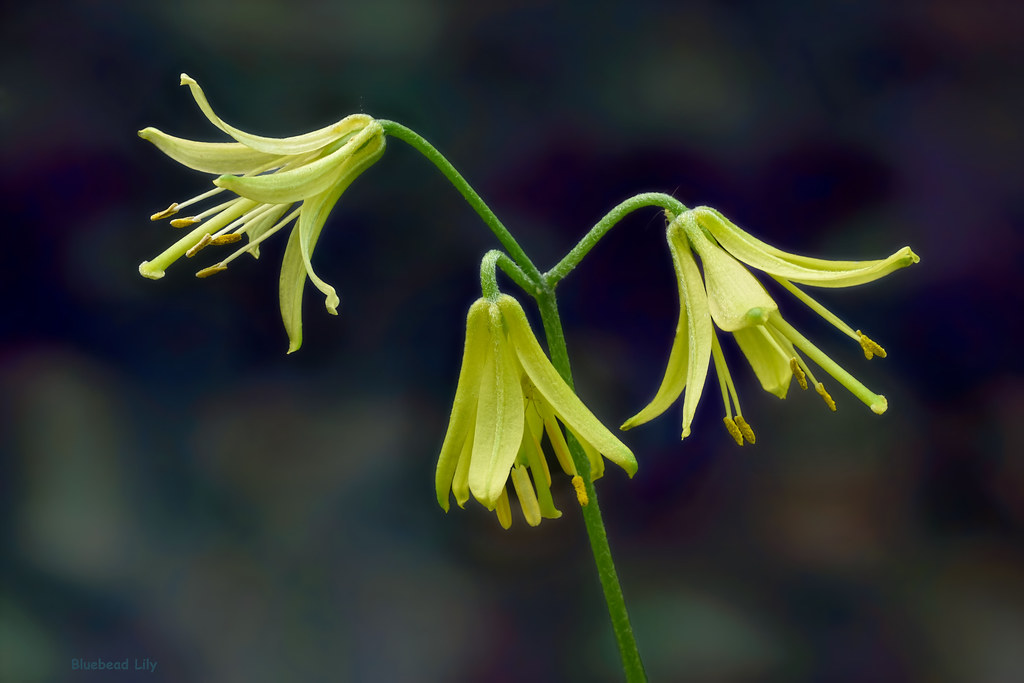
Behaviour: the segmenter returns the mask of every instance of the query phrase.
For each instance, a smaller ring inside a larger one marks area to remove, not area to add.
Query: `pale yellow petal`
[[[207,117],[213,124],[239,142],[255,150],[276,155],[294,155],[317,150],[343,137],[368,125],[374,119],[364,114],[351,115],[331,125],[303,135],[281,138],[275,138],[252,135],[227,124],[214,113],[198,83],[186,74],[181,73],[181,84],[189,87],[196,102]]]
[[[138,132],[140,137],[150,142],[172,159],[190,168],[203,172],[217,174],[242,174],[271,165],[282,156],[258,151],[237,142],[229,143],[218,143],[198,142],[172,136],[152,127],[148,127]]]
[[[468,462],[464,466],[461,461],[467,442],[471,456],[472,437],[479,394],[481,375],[484,364],[484,357],[488,349],[488,305],[481,298],[471,306],[467,318],[463,357],[448,427],[440,452],[435,477],[435,487],[439,504],[447,511],[449,492],[457,475],[457,469],[467,468],[465,473],[468,478]],[[456,492],[457,501],[460,495]]]
[[[379,125],[375,122],[336,150],[319,159],[300,165],[293,169],[258,175],[243,176],[223,175],[214,180],[214,184],[244,197],[265,203],[288,203],[302,200],[323,193],[339,184],[347,185],[381,157],[385,148],[384,137]]]
[[[470,465],[469,486],[474,498],[492,510],[508,479],[510,470],[517,456],[524,428],[524,416],[523,395],[517,367],[503,329],[500,313],[493,304],[489,304],[488,347],[483,365],[476,421],[473,456]]]
[[[734,331],[734,337],[755,373],[764,390],[785,399],[793,374],[790,361],[794,356],[775,339],[766,326],[759,325]]]
[[[919,258],[909,247],[905,247],[885,259],[868,261],[834,261],[809,257],[788,253],[771,246],[737,227],[719,212],[707,207],[698,207],[692,211],[699,223],[713,235],[720,245],[738,259],[750,266],[771,274],[801,283],[825,287],[843,287],[861,284],[880,278],[896,270],[919,262]]]
[[[516,300],[509,296],[501,295],[497,303],[506,321],[509,337],[514,347],[517,359],[533,384],[553,411],[573,432],[582,436],[606,457],[620,466],[631,476],[636,472],[637,464],[632,452],[607,429],[590,411],[556,371],[531,330],[523,310]]]

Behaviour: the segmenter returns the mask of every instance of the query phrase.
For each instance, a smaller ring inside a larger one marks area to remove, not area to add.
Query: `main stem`
[[[599,506],[596,489],[591,478],[589,460],[582,448],[571,432],[567,432],[567,441],[573,461],[584,482],[589,502],[582,507],[582,513],[622,661],[628,683],[646,683],[647,679],[633,632],[615,567]],[[554,291],[549,289],[536,297],[553,365],[569,386],[574,388],[567,349]]]

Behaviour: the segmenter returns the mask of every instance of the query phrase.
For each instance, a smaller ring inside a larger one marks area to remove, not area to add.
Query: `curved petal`
[[[441,449],[436,470],[435,485],[438,503],[446,512],[449,506],[448,497],[467,439],[471,445],[473,426],[478,401],[481,376],[488,344],[488,304],[480,298],[470,308],[467,318],[464,352],[448,427]]]
[[[288,203],[308,198],[326,191],[339,182],[348,183],[380,158],[384,150],[384,137],[377,123],[361,132],[335,151],[317,160],[301,165],[294,169],[252,176],[223,175],[213,181],[215,185],[229,190],[241,196],[263,203]]]
[[[182,73],[180,83],[189,87],[196,102],[208,119],[217,127],[239,142],[258,151],[276,155],[301,154],[319,149],[344,136],[366,126],[373,120],[370,116],[362,114],[351,115],[331,125],[303,135],[281,138],[272,138],[248,134],[226,123],[214,113],[198,83],[186,74]]]
[[[700,256],[703,267],[706,290],[710,313],[717,326],[724,331],[733,331],[752,325],[763,324],[771,313],[777,310],[777,305],[747,268],[707,237],[691,213],[687,213],[679,219],[687,237]]]
[[[257,151],[238,142],[228,143],[214,143],[193,141],[172,136],[152,127],[148,127],[138,132],[139,136],[155,145],[158,149],[174,160],[194,170],[215,174],[243,174],[268,165],[281,158],[280,155]]]
[[[712,325],[707,296],[702,278],[692,253],[685,233],[680,223],[675,221],[669,228],[667,233],[668,243],[677,277],[680,301],[680,316],[666,373],[657,394],[650,404],[626,422],[621,428],[626,429],[646,422],[664,412],[686,388],[683,404],[683,438],[689,434],[689,426],[703,390],[711,355],[712,341]]]
[[[707,207],[698,207],[692,211],[700,225],[709,231],[724,249],[741,261],[750,266],[771,274],[801,283],[825,287],[846,287],[873,281],[901,268],[917,263],[920,259],[909,247],[905,247],[885,259],[868,261],[833,261],[802,256],[784,252],[761,241],[737,227],[719,212]]]
[[[475,498],[489,509],[493,509],[505,488],[511,468],[517,456],[524,429],[524,404],[518,369],[502,327],[500,313],[493,304],[489,304],[488,347],[481,377],[472,459],[470,463],[469,486]]]
[[[541,509],[526,466],[518,465],[511,469],[511,478],[526,521],[531,526],[538,526],[541,521]]]
[[[330,314],[337,315],[337,307],[340,301],[334,288],[316,275],[311,264],[311,255],[327,217],[345,187],[339,187],[329,192],[307,200],[299,217],[297,229],[301,254],[306,273],[311,281],[325,296],[325,306]]]
[[[759,325],[734,331],[734,337],[755,373],[764,390],[781,398],[785,399],[793,375],[789,360],[795,356],[782,347],[765,326]]]
[[[637,464],[632,452],[599,421],[568,386],[552,365],[533,334],[522,308],[515,299],[507,295],[500,295],[497,304],[506,321],[509,336],[519,362],[531,381],[560,420],[575,433],[591,444],[607,458],[621,467],[631,476],[637,471]]]
[[[282,262],[279,281],[279,301],[282,319],[289,341],[288,354],[293,353],[302,346],[302,301],[306,275],[305,266],[302,259],[302,252],[299,242],[299,232],[294,226],[290,233]]]

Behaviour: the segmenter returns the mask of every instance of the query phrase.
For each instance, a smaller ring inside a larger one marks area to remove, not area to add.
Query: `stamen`
[[[236,198],[210,208],[198,214],[195,218],[201,220],[215,214],[221,213],[233,205],[237,204],[243,200],[242,196]],[[249,205],[249,209],[259,205],[251,200],[245,200]],[[234,214],[235,217],[240,214]]]
[[[737,391],[722,352],[717,336],[713,329],[712,334],[712,353],[715,363],[717,374],[721,366],[721,371],[719,374],[720,382],[723,378],[725,387],[728,391],[728,395],[731,400],[737,415],[741,412]],[[727,415],[732,416],[732,411],[727,408]]]
[[[790,358],[790,367],[793,374],[796,378],[799,385],[802,390],[807,390],[808,386],[806,375],[802,369],[796,357]]]
[[[858,340],[864,352],[866,359],[870,360],[875,355],[885,359],[887,354],[883,348],[864,334],[859,330],[857,330]]]
[[[806,305],[838,329],[848,336],[854,339],[858,339],[858,333],[853,332],[852,328],[814,299],[791,283],[789,280],[778,276],[772,275],[774,279]]]
[[[776,328],[800,350],[865,404],[876,412],[885,411],[885,404],[881,397],[870,390],[793,328],[776,312],[772,317],[770,324]]]
[[[201,270],[196,273],[196,278],[206,278],[227,269],[227,266],[222,264],[217,264]]]
[[[511,477],[518,499],[526,520],[530,526],[538,526],[541,521],[541,513],[538,500],[526,466],[516,465],[511,470]]]
[[[186,251],[185,255],[187,258],[191,258],[202,249],[212,242],[212,236],[207,232],[198,243]]]
[[[831,411],[836,412],[837,408],[835,402],[827,391],[822,383],[818,382],[816,385],[816,390],[823,399]]]
[[[734,421],[739,430],[744,438],[751,444],[755,444],[755,435],[752,429],[740,414],[735,416]]]
[[[577,499],[581,507],[588,506],[589,500],[586,490],[583,478],[579,475],[573,476],[571,481],[575,491]]]
[[[210,244],[216,246],[238,242],[242,239],[242,234],[238,233],[226,233],[210,239]]]
[[[503,488],[496,505],[495,509],[499,522],[504,529],[509,529],[511,525],[511,511],[507,491],[507,487]]]
[[[169,217],[177,213],[179,205],[177,203],[173,203],[163,211],[152,214],[150,218],[151,221],[158,221]]]
[[[743,446],[743,435],[733,418],[728,416],[723,418],[723,421],[727,430],[739,446]]]
[[[297,217],[301,210],[300,206],[275,225],[264,232],[257,238],[250,241],[249,244],[233,253],[221,262],[227,264],[245,252],[250,252],[263,241],[271,236]]]
[[[177,210],[178,210],[199,202],[220,192],[224,191],[224,188],[216,187],[211,190],[193,197],[177,205]]]
[[[258,220],[262,216],[274,210],[277,205],[259,205],[219,230],[214,236],[215,238],[227,233],[235,231],[240,234],[245,233],[250,222]]]
[[[181,218],[171,220],[170,225],[175,228],[184,228],[195,224],[201,222],[201,218],[197,216],[193,216],[189,217]]]

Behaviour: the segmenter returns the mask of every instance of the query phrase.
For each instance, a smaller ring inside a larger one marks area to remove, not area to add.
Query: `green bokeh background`
[[[555,494],[566,515],[531,530],[518,517],[509,533],[476,504],[444,515],[434,501],[432,474],[455,386],[467,307],[478,294],[478,261],[495,240],[430,165],[399,142],[341,199],[313,259],[343,298],[339,318],[327,316],[312,288],[306,302],[304,348],[291,356],[275,305],[282,239],[209,281],[190,274],[214,261],[174,265],[158,283],[140,279],[135,268],[175,238],[147,215],[203,190],[208,179],[175,165],[134,135],[147,124],[192,139],[221,140],[176,81],[183,70],[199,80],[221,116],[246,130],[271,135],[299,134],[358,110],[402,122],[428,137],[461,169],[543,269],[550,266],[609,208],[637,191],[668,191],[690,206],[709,204],[779,247],[830,258],[878,258],[910,243],[923,263],[860,289],[824,291],[821,301],[888,348],[889,358],[866,362],[857,347],[781,293],[783,312],[891,404],[880,419],[835,385],[836,415],[795,389],[784,403],[762,392],[735,346],[725,348],[758,444],[738,450],[723,430],[713,384],[684,444],[675,412],[624,436],[641,463],[633,481],[612,470],[599,485],[611,540],[649,674],[656,681],[1001,682],[1024,680],[1024,430],[1020,351],[1024,9],[1012,2],[433,3],[410,0],[367,2],[76,2],[6,5],[0,25],[0,197],[4,205],[0,340],[0,681],[278,682],[283,681],[618,681],[617,657],[583,531],[566,481]],[[559,288],[579,393],[599,417],[615,426],[649,400],[660,380],[679,306],[660,215],[651,210],[625,219]],[[158,661],[154,673],[73,672],[72,658]]]

